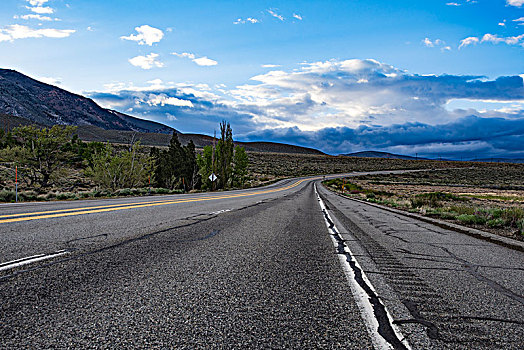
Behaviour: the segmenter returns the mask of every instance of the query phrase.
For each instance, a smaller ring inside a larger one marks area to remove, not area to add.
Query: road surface
[[[520,252],[337,196],[322,188],[319,178],[285,180],[265,188],[229,192],[87,201],[36,203],[0,206],[0,345],[1,349],[44,348],[339,348],[361,349],[384,348],[443,349],[522,348],[524,304],[524,254]]]

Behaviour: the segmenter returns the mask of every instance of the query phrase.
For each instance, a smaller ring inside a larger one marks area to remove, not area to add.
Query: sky
[[[169,125],[184,133],[212,134],[222,119],[231,122],[235,139],[241,141],[275,141],[316,148],[330,154],[340,154],[368,150],[391,152],[422,157],[461,159],[501,157],[524,158],[524,0],[417,0],[273,1],[61,0],[0,0],[0,68],[14,69],[37,79],[92,98],[102,106]]]

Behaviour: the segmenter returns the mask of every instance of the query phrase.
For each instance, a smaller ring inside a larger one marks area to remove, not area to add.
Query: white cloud
[[[166,113],[166,116],[169,121],[175,121],[177,120],[176,116],[173,115],[169,113]]]
[[[273,64],[264,64],[260,66],[263,68],[272,68],[281,67],[281,65]]]
[[[425,46],[429,47],[433,47],[443,45],[446,43],[440,39],[436,39],[433,41],[426,37],[422,42],[423,42]]]
[[[155,53],[151,53],[151,54],[144,56],[137,56],[128,60],[133,66],[136,66],[146,70],[148,70],[154,67],[162,68],[165,65],[161,62],[156,59],[160,56],[159,55]]]
[[[184,58],[188,58],[192,60],[195,59],[195,55],[190,53],[179,53],[181,54],[174,52],[172,54],[178,57]]]
[[[199,58],[193,59],[193,62],[200,66],[214,66],[218,64],[218,62],[207,57],[203,57]]]
[[[163,106],[168,105],[182,107],[188,107],[193,108],[194,106],[192,102],[188,100],[185,100],[174,97],[170,97],[165,94],[159,94],[157,95],[153,94],[149,94],[148,98],[145,102],[151,106]]]
[[[293,17],[296,18],[294,19],[303,20],[303,17],[301,15],[294,13],[293,12]]]
[[[449,2],[445,4],[448,6],[457,6],[455,7],[461,6],[467,4],[475,4],[478,2],[475,0],[466,0],[461,3],[462,2]]]
[[[40,6],[34,7],[29,7],[27,6],[25,7],[33,12],[40,14],[50,14],[54,13],[54,10],[50,7],[44,7]]]
[[[121,39],[125,40],[136,41],[140,45],[147,45],[151,46],[155,43],[157,43],[161,41],[164,35],[163,31],[157,28],[152,27],[148,25],[144,25],[134,28],[138,34],[132,34],[128,36],[122,36]]]
[[[499,26],[505,27],[506,25],[506,20],[504,19],[503,21],[498,23]]]
[[[50,1],[48,0],[28,0],[29,4],[32,6],[41,6]]]
[[[183,52],[185,53],[179,53],[173,52],[172,55],[183,58],[187,58],[191,60],[196,64],[200,66],[214,66],[218,64],[218,62],[205,56],[197,58],[195,54],[189,53]]]
[[[47,16],[43,16],[38,14],[29,14],[25,15],[20,15],[22,16],[16,15],[12,17],[15,19],[20,19],[29,20],[33,19],[43,21],[49,21],[58,20],[57,18],[53,19],[53,18]]]
[[[254,24],[259,23],[259,20],[255,18],[251,17],[249,17],[245,19],[239,18],[234,22],[232,23],[237,24],[244,24],[249,23]]]
[[[507,5],[518,7],[520,7],[524,4],[524,0],[507,0]]]
[[[504,37],[500,37],[496,35],[490,34],[488,33],[483,36],[481,41],[482,43],[486,42],[490,42],[496,44],[501,43],[505,43],[508,45],[523,45],[524,38],[524,34],[518,35],[520,36]]]
[[[7,26],[0,30],[0,42],[5,41],[12,41],[17,39],[34,38],[40,38],[44,37],[51,38],[63,38],[68,37],[72,34],[76,32],[75,30],[49,29],[35,29],[25,26],[16,24],[14,25]]]
[[[514,19],[513,22],[524,22],[524,17],[519,17],[521,18]]]
[[[268,9],[267,12],[272,16],[280,20],[280,21],[284,21],[284,17],[281,15],[270,9]]]
[[[473,44],[477,44],[479,41],[480,40],[476,37],[469,37],[464,39],[460,41],[459,49],[462,49],[460,48],[465,47]]]

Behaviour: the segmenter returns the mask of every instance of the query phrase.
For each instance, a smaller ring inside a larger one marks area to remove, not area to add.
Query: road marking
[[[247,192],[243,193],[231,194],[215,195],[203,197],[195,197],[172,200],[119,204],[88,207],[67,209],[28,213],[12,214],[1,216],[0,224],[44,219],[64,217],[89,214],[115,211],[149,207],[185,203],[205,201],[233,198],[238,198],[277,192],[284,191],[293,188],[306,181],[318,179],[318,177],[299,180],[287,186],[279,188],[267,190]]]
[[[231,209],[222,209],[224,210],[214,211],[216,212],[211,212],[210,215],[219,215],[219,214],[231,211]]]
[[[42,254],[32,256],[11,261],[0,264],[0,271],[10,270],[11,269],[29,264],[41,261],[50,259],[70,253],[65,250],[61,250],[48,255]]]
[[[399,328],[393,323],[393,319],[380,298],[358,262],[349,248],[344,242],[334,222],[331,218],[322,200],[319,195],[315,184],[315,192],[321,209],[324,215],[324,219],[332,241],[338,253],[339,259],[351,288],[352,293],[358,306],[372,340],[373,344],[376,349],[411,349],[407,340],[402,334]]]

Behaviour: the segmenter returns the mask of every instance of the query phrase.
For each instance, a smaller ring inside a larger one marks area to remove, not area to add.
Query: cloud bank
[[[146,118],[166,123],[184,132],[211,132],[222,118],[230,121],[238,139],[277,141],[318,148],[326,152],[336,154],[370,149],[424,156],[486,156],[524,156],[524,148],[519,140],[524,138],[524,85],[522,76],[501,77],[491,80],[481,76],[425,75],[413,74],[379,61],[354,59],[350,60],[333,60],[300,64],[300,68],[289,71],[275,70],[252,77],[248,83],[227,89],[223,86],[212,88],[204,84],[166,84],[159,80],[152,81],[150,86],[142,87],[118,85],[105,92],[95,92],[90,95],[103,105]],[[461,103],[469,107],[450,107]]]

